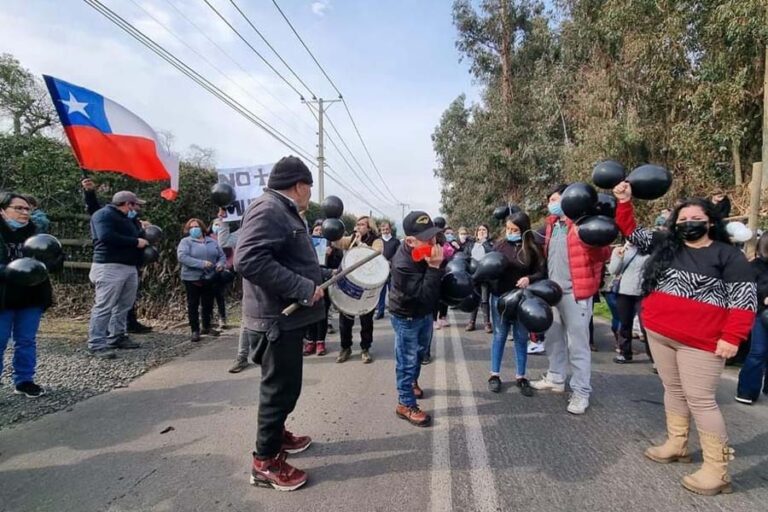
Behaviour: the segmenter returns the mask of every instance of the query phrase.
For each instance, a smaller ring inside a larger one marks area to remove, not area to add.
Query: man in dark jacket
[[[397,416],[417,426],[428,426],[431,422],[431,416],[419,409],[416,399],[424,395],[420,389],[414,388],[420,374],[421,360],[429,345],[432,335],[432,313],[438,302],[440,293],[441,265],[443,258],[443,249],[434,242],[439,230],[424,211],[409,212],[402,223],[406,237],[392,260],[390,304],[391,321],[395,334],[396,376],[398,395]]]
[[[379,225],[379,230],[383,244],[383,256],[390,262],[400,246],[400,240],[393,236],[391,225],[388,221],[382,221]],[[388,279],[386,284],[382,289],[378,305],[377,306],[375,318],[377,320],[384,317],[386,302],[386,296],[390,286],[390,279]]]
[[[152,327],[141,323],[138,320],[136,309],[141,296],[141,265],[139,265],[139,288],[136,294],[136,299],[132,307],[127,314],[127,332],[135,334],[144,334],[152,331]],[[92,216],[103,207],[98,198],[96,192],[96,185],[90,178],[86,178],[81,181],[84,198],[85,208],[87,213]],[[141,205],[137,205],[136,211],[137,213],[133,220],[139,229],[143,229],[143,225],[148,222],[141,220]]]
[[[94,248],[92,264],[89,277],[95,288],[95,302],[91,312],[88,340],[88,349],[92,354],[101,358],[113,359],[117,356],[112,349],[130,349],[139,347],[126,335],[126,317],[135,300],[138,284],[137,266],[141,263],[142,251],[149,243],[143,237],[143,232],[134,221],[138,205],[144,203],[131,191],[120,191],[114,195],[110,204],[99,210],[92,217],[90,222]]]
[[[307,227],[300,213],[308,208],[313,180],[310,171],[300,159],[288,155],[273,166],[265,193],[250,204],[243,219],[234,259],[235,270],[243,276],[243,335],[247,336],[254,351],[254,362],[262,366],[258,418],[258,431],[251,475],[251,484],[289,491],[301,487],[307,480],[306,473],[286,463],[286,453],[298,453],[309,447],[311,439],[305,436],[295,436],[285,429],[285,421],[296,405],[302,387],[302,343],[307,327],[324,317],[324,291],[320,288],[321,270]],[[302,307],[290,316],[281,314],[285,308],[297,301]]]

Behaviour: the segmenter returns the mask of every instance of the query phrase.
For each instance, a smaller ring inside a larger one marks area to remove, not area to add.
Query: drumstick
[[[325,290],[344,277],[374,259],[382,253],[379,251],[374,251],[374,252],[335,275],[319,286],[321,289]],[[297,302],[287,307],[282,311],[282,315],[286,316],[290,315],[302,306]]]

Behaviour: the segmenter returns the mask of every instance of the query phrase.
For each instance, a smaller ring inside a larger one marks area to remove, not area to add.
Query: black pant
[[[214,288],[208,283],[203,282],[183,281],[186,289],[188,313],[189,322],[192,332],[200,332],[200,307],[202,304],[202,325],[203,329],[209,329],[211,326],[214,298]]]
[[[355,317],[340,313],[339,320],[340,344],[342,349],[352,347],[352,332],[354,325],[354,321]],[[361,330],[361,341],[360,345],[362,350],[367,350],[371,347],[373,339],[373,320],[374,310],[369,313],[360,316]]]
[[[328,329],[328,317],[330,306],[330,301],[326,297],[325,304],[325,316],[319,321],[309,326],[306,333],[306,339],[311,342],[323,342],[325,341]]]
[[[303,363],[303,338],[307,328],[301,328],[281,332],[276,340],[269,342],[266,334],[243,329],[243,335],[247,337],[250,345],[255,351],[257,364],[260,364],[262,373],[259,394],[259,402],[256,453],[259,458],[272,458],[281,451],[283,433],[287,417],[294,409],[301,392]]]
[[[620,349],[623,356],[627,359],[632,359],[633,355],[632,350],[632,337],[634,318],[638,313],[642,297],[619,294],[617,296],[617,308],[619,315],[620,327],[619,331],[620,341]]]
[[[433,312],[433,320],[436,321],[447,317],[448,305],[442,302],[440,302]]]
[[[214,296],[217,307],[219,318],[222,322],[226,320],[226,301],[225,296],[226,292],[227,284],[218,284],[214,290]]]
[[[485,324],[491,324],[491,319],[489,305],[489,291],[487,285],[481,285],[481,302],[479,306],[471,313],[470,322],[474,324],[476,321],[479,309],[482,309],[485,319]]]

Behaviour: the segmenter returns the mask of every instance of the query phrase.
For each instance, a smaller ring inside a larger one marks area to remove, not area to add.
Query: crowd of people
[[[441,301],[441,280],[447,266],[457,255],[478,262],[491,253],[502,254],[507,266],[501,278],[477,286],[478,304],[471,313],[465,331],[476,331],[479,313],[484,331],[490,335],[488,390],[497,394],[503,390],[502,363],[506,343],[514,343],[514,385],[525,398],[540,392],[571,392],[566,410],[573,415],[585,414],[590,406],[595,302],[604,300],[610,311],[616,364],[633,363],[636,331],[663,384],[667,441],[644,452],[655,462],[690,462],[688,441],[692,418],[698,432],[704,459],[702,467],[682,480],[685,488],[703,495],[732,491],[727,466],[733,455],[715,393],[726,360],[734,356],[742,343],[750,339],[750,350],[740,373],[736,401],[752,405],[767,390],[768,326],[763,319],[768,302],[768,233],[759,238],[756,257],[751,262],[730,239],[724,224],[731,208],[727,196],[720,191],[710,199],[683,199],[663,211],[649,229],[638,225],[634,212],[631,186],[624,181],[612,191],[617,201],[615,217],[622,239],[612,246],[594,247],[581,241],[578,225],[564,213],[561,201],[566,185],[555,186],[544,199],[548,211],[541,228],[535,229],[527,212],[511,209],[496,234],[484,223],[474,229],[438,227],[426,212],[412,211],[403,219],[403,238],[396,238],[388,221],[377,225],[367,216],[358,217],[352,234],[332,243],[323,238],[322,218],[309,227],[305,218],[313,183],[311,172],[299,158],[285,157],[273,167],[264,194],[250,204],[237,231],[232,231],[222,208],[210,223],[195,217],[184,222],[177,253],[193,343],[228,327],[223,291],[238,275],[243,279],[241,332],[232,374],[246,369],[251,361],[261,366],[257,439],[250,482],[289,491],[306,483],[307,475],[287,462],[286,455],[308,449],[312,438],[292,434],[285,425],[301,394],[303,357],[327,355],[333,312],[322,283],[338,273],[346,252],[361,245],[382,253],[391,269],[375,308],[360,316],[360,361],[371,364],[374,323],[388,313],[394,333],[396,416],[422,428],[431,424],[431,416],[417,405],[426,393],[418,384],[422,366],[430,363],[433,333],[448,326],[447,304]],[[131,191],[116,192],[108,205],[100,205],[92,180],[83,180],[86,208],[90,214],[94,253],[89,277],[96,290],[86,346],[93,356],[113,360],[119,351],[140,347],[128,334],[150,330],[136,320],[135,309],[150,224],[141,215],[144,202]],[[34,380],[37,330],[44,310],[52,304],[53,291],[49,280],[26,291],[2,278],[4,267],[20,256],[23,241],[49,226],[33,199],[11,192],[0,197],[0,350],[14,338],[13,376],[16,392],[35,398],[45,392]],[[501,315],[498,305],[503,295],[545,279],[555,282],[563,294],[553,309],[553,324],[544,332],[529,332],[521,322]],[[338,312],[340,349],[335,362],[344,364],[352,357],[354,316]],[[528,380],[527,355],[546,351],[548,369],[540,378]],[[219,324],[213,322],[215,304],[218,308]],[[288,315],[286,308],[295,303],[299,307]]]

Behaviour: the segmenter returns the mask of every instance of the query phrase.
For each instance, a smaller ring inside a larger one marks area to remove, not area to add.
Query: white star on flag
[[[82,114],[89,119],[89,115],[84,108],[89,104],[85,102],[80,102],[76,99],[71,91],[69,93],[69,100],[61,100],[68,108],[68,114],[70,115],[77,112]]]

